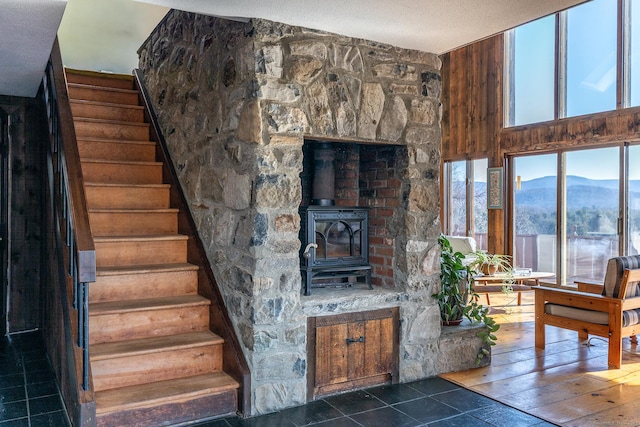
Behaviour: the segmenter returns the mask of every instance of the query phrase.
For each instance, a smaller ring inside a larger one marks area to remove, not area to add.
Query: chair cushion
[[[608,313],[578,308],[555,304],[547,303],[545,306],[545,313],[548,314],[597,324],[608,325]]]
[[[446,236],[447,240],[449,241],[454,252],[460,252],[464,255],[466,255],[476,251],[476,241],[472,237],[458,236]]]
[[[621,298],[619,291],[623,274],[625,269],[635,269],[640,268],[640,255],[635,255],[631,256],[623,256],[611,258],[608,262],[607,265],[602,295],[614,298]],[[640,296],[640,289],[637,282],[629,283],[627,287],[626,297]]]
[[[545,306],[545,313],[548,314],[580,321],[588,322],[603,325],[608,325],[608,313],[578,308],[555,304],[547,303]],[[623,312],[623,327],[640,324],[640,309],[634,309]]]

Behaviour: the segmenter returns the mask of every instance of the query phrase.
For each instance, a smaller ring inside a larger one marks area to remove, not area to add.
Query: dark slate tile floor
[[[429,378],[416,382],[376,387],[324,398],[299,407],[285,409],[276,413],[243,420],[235,417],[195,424],[199,427],[299,427],[303,426],[326,427],[406,427],[425,426],[458,427],[506,427],[541,427],[554,425],[465,389],[439,378]]]
[[[49,361],[47,357],[43,340],[40,332],[32,332],[0,338],[0,427],[43,427],[47,426],[58,427],[63,427],[71,425],[68,419]]]
[[[271,414],[245,419],[230,417],[192,424],[198,427],[299,427],[303,426],[330,427],[403,427],[426,426],[461,427],[503,426],[516,427],[541,427],[554,425],[438,378],[429,378],[417,382],[377,387],[324,398],[299,407],[289,408]],[[63,427],[70,426],[45,350],[41,334],[37,331],[0,338],[0,427],[35,427],[46,426]]]

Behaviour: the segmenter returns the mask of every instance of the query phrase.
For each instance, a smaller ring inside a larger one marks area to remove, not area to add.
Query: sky
[[[594,0],[570,9],[566,12],[567,39],[567,68],[566,72],[567,110],[565,116],[573,116],[615,109],[616,93],[617,0]],[[514,33],[515,58],[514,62],[515,88],[515,125],[534,123],[554,119],[555,39],[555,14],[517,28]],[[567,152],[566,174],[586,177],[592,179],[619,179],[619,148],[607,148]],[[630,59],[629,106],[640,105],[640,82],[634,86],[634,76],[640,75],[640,0],[629,0],[631,18],[629,43]],[[518,157],[516,161],[516,173],[524,181],[545,176],[557,176],[557,154]],[[630,147],[630,165],[640,164],[640,148]],[[640,170],[630,167],[630,179],[640,179]],[[633,23],[638,23],[638,30],[634,31]]]
[[[569,9],[565,15],[567,32],[566,43],[566,78],[560,77],[561,81],[566,81],[566,113],[560,112],[560,117],[568,117],[615,109],[616,101],[617,5],[617,0],[593,0],[582,5]],[[555,43],[555,14],[517,28],[514,32],[514,48],[516,53],[514,62],[515,88],[515,125],[545,121],[554,119]],[[634,75],[640,51],[640,31],[634,31],[631,24],[631,75]],[[631,22],[640,22],[640,0],[631,0]],[[638,105],[640,89],[631,84],[632,105]]]

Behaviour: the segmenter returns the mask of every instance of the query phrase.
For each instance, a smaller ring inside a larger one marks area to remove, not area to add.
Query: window
[[[514,265],[540,271],[555,272],[559,284],[571,286],[577,279],[600,281],[604,278],[607,260],[625,251],[621,248],[620,203],[625,192],[629,195],[627,240],[629,245],[628,253],[634,253],[636,245],[640,245],[638,237],[638,201],[635,193],[640,173],[630,172],[627,184],[621,185],[621,164],[640,161],[640,146],[624,150],[617,145],[610,147],[570,151],[539,155],[515,156],[512,161],[515,180],[513,199],[514,203],[513,220],[515,232],[514,249]],[[620,156],[628,152],[629,160]]]
[[[602,281],[604,277],[607,260],[619,254],[618,228],[620,184],[619,177],[620,147],[604,148],[565,152],[564,164],[564,181],[563,214],[560,218],[564,224],[562,239],[564,249],[562,255],[566,283],[572,283],[577,279]]]
[[[450,235],[465,236],[467,228],[466,221],[467,214],[466,177],[466,161],[449,162],[448,186],[449,190],[448,207],[448,211],[449,225],[447,233]]]
[[[508,32],[506,36],[505,121],[510,126],[514,126],[623,108],[640,105],[640,30],[640,0],[592,0],[562,12],[526,24]],[[621,28],[622,55],[618,59],[618,28]],[[618,88],[618,75],[621,83]]]
[[[635,255],[640,254],[640,170],[637,168],[627,168],[626,184],[627,192],[626,190],[627,197],[625,200],[627,224],[626,229],[627,236],[626,243],[626,253],[629,255]],[[628,164],[639,164],[640,160],[640,145],[628,146]]]
[[[561,48],[566,47],[566,112],[562,116],[570,117],[602,111],[615,110],[616,106],[616,75],[617,15],[617,0],[593,0],[580,6],[569,9],[566,13],[566,44],[561,44]]]
[[[474,237],[479,248],[487,249],[487,227],[488,221],[486,191],[486,175],[488,162],[486,158],[474,160],[448,162],[444,162],[444,173],[445,197],[444,204],[445,218],[443,226],[445,234],[453,235],[470,236]]]
[[[511,45],[513,61],[512,71],[513,85],[511,95],[511,100],[514,110],[510,121],[510,125],[519,125],[550,120],[554,119],[555,67],[555,16],[552,15],[517,28],[512,32]],[[530,83],[536,81],[535,85]]]
[[[556,272],[556,260],[554,255],[557,247],[557,154],[536,155],[516,157],[513,162],[516,181],[514,187],[514,212],[515,248],[513,260],[514,267],[531,268],[535,271]]]
[[[624,3],[627,7],[625,11],[625,36],[623,40],[624,45],[623,58],[630,58],[625,63],[624,81],[626,84],[624,107],[640,106],[640,0],[630,0]]]

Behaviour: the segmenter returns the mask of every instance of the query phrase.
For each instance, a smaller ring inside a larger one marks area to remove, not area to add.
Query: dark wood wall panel
[[[11,187],[9,240],[10,244],[8,301],[8,333],[17,332],[39,328],[41,324],[42,244],[44,238],[43,219],[43,194],[45,172],[43,148],[47,144],[45,113],[38,99],[0,96],[0,108],[7,112],[11,120],[10,133],[10,175]]]
[[[442,123],[443,135],[442,156],[443,160],[452,160],[481,157],[497,152],[498,133],[502,123],[502,73],[503,39],[500,35],[473,44],[443,55],[443,103],[444,111]]]

